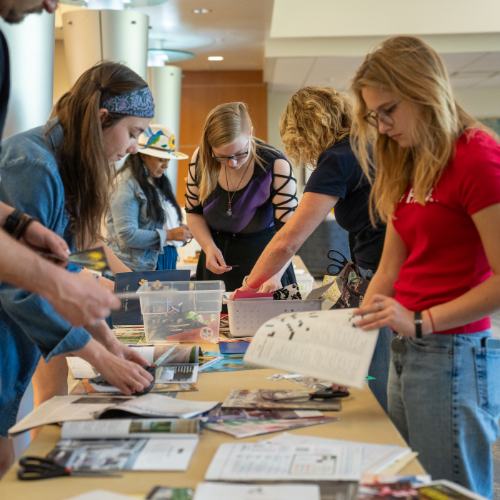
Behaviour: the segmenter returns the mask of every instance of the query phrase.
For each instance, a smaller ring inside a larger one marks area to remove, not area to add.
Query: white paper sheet
[[[320,500],[320,490],[318,485],[292,484],[273,485],[217,483],[206,482],[198,484],[194,498],[194,500],[215,500],[226,499],[249,500]]]
[[[56,396],[43,403],[14,426],[8,431],[12,435],[30,429],[34,427],[66,421],[79,420],[93,420],[96,413],[100,413],[113,404],[117,400],[125,401],[131,398],[115,396],[111,397],[92,396],[93,404],[81,404],[77,401],[88,399],[87,397],[77,396]]]
[[[170,418],[191,418],[199,414],[210,410],[220,403],[216,402],[210,402],[190,401],[171,398],[162,395],[146,394],[146,395],[131,399],[120,405],[120,409],[147,416],[160,416]]]
[[[191,418],[199,414],[210,410],[216,406],[218,402],[185,401],[168,397],[163,395],[148,394],[140,397],[100,396],[56,396],[45,402],[10,429],[9,433],[13,435],[38,426],[67,421],[82,420],[95,420],[105,409],[119,409],[146,416],[172,418]]]
[[[364,457],[362,470],[364,474],[376,474],[390,465],[405,455],[411,452],[411,448],[407,448],[394,445],[384,445],[340,440],[334,439],[314,437],[288,433],[286,432],[269,439],[263,440],[260,442],[267,443],[289,445],[296,445],[309,444],[329,446],[351,446],[353,445],[362,446],[364,450]]]
[[[255,443],[247,443],[237,444],[225,443],[220,446],[212,460],[205,476],[206,480],[244,481],[275,480],[349,480],[358,481],[361,476],[362,457],[363,451],[362,447],[355,445],[349,446],[301,445],[297,446],[281,444]]]
[[[244,357],[245,363],[297,372],[341,385],[362,388],[370,365],[378,335],[378,330],[367,332],[354,327],[355,320],[350,309],[338,310],[282,314],[268,321],[260,327],[253,339]]]
[[[133,466],[133,470],[154,470],[183,471],[187,470],[189,463],[198,443],[198,436],[194,436],[186,439],[164,440],[150,439],[136,460]]]
[[[67,360],[68,366],[72,373],[74,379],[86,379],[96,377],[97,373],[91,365],[91,364],[79,357],[72,356],[66,358]]]

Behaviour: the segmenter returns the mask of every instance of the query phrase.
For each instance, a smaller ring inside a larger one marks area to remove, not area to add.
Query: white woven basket
[[[310,300],[280,300],[258,299],[241,299],[243,300],[229,301],[227,303],[230,332],[235,337],[253,336],[261,325],[270,319],[275,317],[283,313],[321,310],[322,299]]]

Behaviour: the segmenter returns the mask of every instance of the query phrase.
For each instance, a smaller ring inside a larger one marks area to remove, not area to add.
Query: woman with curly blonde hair
[[[370,280],[376,270],[383,243],[384,226],[372,226],[368,209],[370,186],[362,171],[350,146],[349,137],[352,120],[352,106],[348,96],[330,87],[305,87],[296,92],[291,98],[281,118],[280,131],[287,157],[313,167],[313,172],[307,184],[301,201],[295,213],[286,225],[267,247],[241,289],[256,289],[278,270],[290,259],[334,207],[336,218],[340,226],[349,232],[354,242],[351,255],[360,268],[362,276]],[[390,328],[381,329],[374,357],[369,372],[375,379],[370,382],[370,387],[383,409],[387,409],[386,389],[389,363],[389,344],[391,337]]]
[[[357,97],[352,139],[364,170],[373,180],[372,200],[374,207],[387,222],[387,234],[380,266],[366,293],[362,307],[354,313],[368,315],[355,324],[366,329],[391,326],[394,331],[388,386],[389,416],[432,477],[452,480],[486,497],[493,498],[493,467],[491,444],[498,439],[500,408],[500,350],[498,340],[491,338],[489,314],[500,308],[500,147],[491,131],[480,125],[456,103],[445,66],[436,52],[417,37],[399,36],[389,39],[365,58],[353,81],[352,87]],[[365,153],[372,148],[373,158]]]

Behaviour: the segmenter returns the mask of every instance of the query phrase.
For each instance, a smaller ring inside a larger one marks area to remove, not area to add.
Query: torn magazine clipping
[[[282,314],[268,321],[258,329],[244,357],[245,363],[272,368],[277,368],[325,380],[329,380],[333,383],[345,386],[363,388],[378,337],[378,330],[366,331],[355,327],[354,322],[358,319],[353,317],[352,310],[342,309],[339,310],[318,311]]]
[[[58,464],[76,471],[111,470],[160,470],[185,471],[188,467],[189,463],[198,443],[198,435],[193,435],[188,438],[176,439],[101,439],[94,440],[88,439],[81,440],[71,439],[61,440],[47,456]]]
[[[61,431],[61,439],[111,439],[144,438],[165,439],[186,438],[200,433],[200,419],[101,419],[103,420],[83,421],[72,421],[64,422]]]

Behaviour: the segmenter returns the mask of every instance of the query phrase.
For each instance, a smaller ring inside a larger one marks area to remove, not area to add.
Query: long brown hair
[[[315,168],[319,156],[322,152],[336,143],[349,136],[352,122],[353,113],[351,101],[346,93],[337,91],[331,87],[318,87],[311,86],[302,88],[291,97],[280,120],[280,133],[285,149],[285,155],[298,166],[300,161]]]
[[[154,221],[164,223],[166,219],[166,215],[164,211],[160,197],[160,193],[169,201],[171,202],[175,209],[178,217],[178,223],[181,224],[183,220],[182,212],[173,191],[171,183],[165,174],[158,178],[149,177],[146,166],[141,156],[141,152],[136,154],[129,154],[121,169],[116,173],[116,177],[123,175],[130,171],[133,176],[143,191],[146,198],[146,215]],[[148,181],[148,178],[152,179],[152,183]]]
[[[455,100],[447,71],[440,57],[432,48],[417,37],[409,36],[396,36],[385,41],[372,53],[367,55],[352,81],[352,87],[357,99],[351,139],[351,144],[363,170],[373,184],[370,199],[370,215],[374,221],[374,211],[378,211],[382,220],[387,222],[391,217],[397,203],[408,187],[412,183],[417,202],[424,205],[431,188],[435,186],[447,164],[453,156],[458,138],[467,128],[482,129],[495,136],[492,131],[478,122],[464,111]],[[416,146],[404,148],[384,134],[380,134],[364,120],[368,110],[361,92],[366,86],[394,92],[398,98],[417,105],[421,112],[413,127],[412,136],[419,142]]]
[[[100,119],[99,111],[106,100],[116,95],[120,95],[147,87],[147,83],[138,75],[126,66],[117,63],[103,62],[91,68],[82,74],[70,91],[63,95],[57,103],[53,113],[57,118],[62,127],[64,135],[57,157],[61,177],[65,192],[66,208],[69,214],[77,248],[82,250],[88,238],[92,240],[101,238],[101,227],[103,216],[108,210],[110,191],[115,172],[114,165],[109,163],[105,152],[103,130],[116,124],[127,115],[109,113],[103,124]]]
[[[216,187],[221,167],[220,163],[213,157],[212,148],[220,148],[231,144],[237,140],[241,134],[250,134],[252,124],[246,103],[240,102],[232,102],[219,105],[210,112],[206,118],[197,159],[198,170],[197,175],[201,175],[199,187],[199,200],[201,204]],[[261,168],[265,169],[263,161],[257,154],[257,144],[253,136],[249,144],[249,162],[253,159]],[[268,148],[259,141],[259,147]]]

